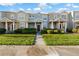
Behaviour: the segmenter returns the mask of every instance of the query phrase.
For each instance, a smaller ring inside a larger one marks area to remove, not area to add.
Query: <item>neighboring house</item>
[[[73,19],[72,17],[73,24],[73,28],[79,28],[79,11],[73,11],[72,13]]]
[[[54,29],[64,30],[66,32],[67,29],[72,29],[74,27],[75,28],[79,27],[79,19],[78,21],[79,17],[79,11],[74,11],[73,14],[73,20],[72,17],[72,12],[67,12],[53,13],[44,14],[40,13],[27,13],[23,11],[16,12],[4,11],[0,11],[0,28],[5,28],[6,29],[6,33],[7,32],[13,31],[19,28],[35,28],[39,31],[45,28],[49,28]]]
[[[68,17],[69,13],[67,12],[62,12],[60,13],[50,13],[49,16],[49,28],[54,29],[64,30],[66,33],[67,28],[67,24],[69,23],[67,23],[69,19]]]

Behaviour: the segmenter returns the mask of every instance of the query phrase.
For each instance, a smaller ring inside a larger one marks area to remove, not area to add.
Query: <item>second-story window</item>
[[[62,20],[63,19],[66,19],[66,15],[61,15]]]
[[[79,14],[76,13],[75,16],[76,19],[79,19]]]
[[[53,17],[56,19],[57,17],[58,16]]]
[[[11,19],[14,19],[15,17],[15,15],[11,15]]]
[[[44,20],[47,20],[47,18],[44,18]]]
[[[29,14],[29,17],[31,17],[31,14]]]

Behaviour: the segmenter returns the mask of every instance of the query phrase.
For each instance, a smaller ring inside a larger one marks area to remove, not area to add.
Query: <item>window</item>
[[[28,27],[30,28],[34,28],[34,23],[28,23]]]
[[[74,15],[75,19],[79,19],[79,12],[74,12]]]
[[[55,20],[57,17],[58,16],[54,16]]]
[[[19,19],[24,19],[24,17],[23,16],[19,16]]]
[[[31,17],[31,15],[28,16]]]
[[[61,18],[66,19],[66,15],[62,15]]]
[[[14,19],[15,17],[16,16],[12,14],[11,17],[11,19]]]
[[[33,15],[29,15],[29,17],[36,17]]]
[[[79,15],[76,15],[76,18],[79,18]]]
[[[47,20],[47,18],[44,18],[44,20]]]
[[[75,18],[79,19],[79,14],[76,13],[75,16]]]
[[[25,26],[25,22],[19,22],[19,26],[20,28],[24,28]]]

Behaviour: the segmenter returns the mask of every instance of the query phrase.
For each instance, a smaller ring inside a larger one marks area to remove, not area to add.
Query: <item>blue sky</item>
[[[44,13],[53,12],[57,12],[65,10],[66,11],[79,10],[79,3],[0,3],[0,11],[16,11],[20,10],[30,12],[39,12]]]

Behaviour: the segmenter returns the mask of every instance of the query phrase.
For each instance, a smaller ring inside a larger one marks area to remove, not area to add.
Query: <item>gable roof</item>
[[[14,22],[11,20],[6,17],[5,17],[1,19],[0,22],[7,22],[5,21],[10,22]]]

